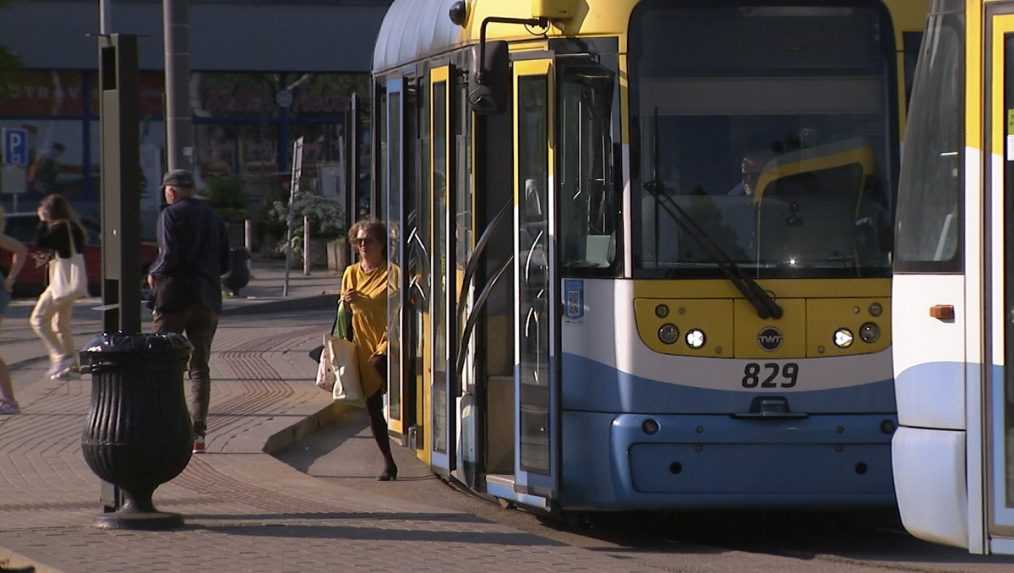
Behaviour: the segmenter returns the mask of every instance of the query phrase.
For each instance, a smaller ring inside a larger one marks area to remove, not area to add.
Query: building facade
[[[349,187],[350,135],[355,123],[360,141],[369,141],[367,121],[353,121],[349,112],[354,93],[363,106],[368,105],[369,73],[374,40],[389,0],[192,0],[191,5],[191,74],[188,97],[193,113],[193,169],[200,185],[210,195],[233,205],[232,215],[260,220],[270,236],[272,203],[288,196],[293,141],[304,137],[302,191],[313,192],[344,206]],[[0,128],[21,130],[28,138],[27,166],[5,166],[0,185],[0,203],[10,212],[31,212],[46,193],[65,194],[84,217],[97,218],[101,185],[96,34],[100,31],[98,0],[14,0],[0,10],[0,45],[20,59],[20,68],[0,73]],[[143,176],[142,205],[144,235],[151,237],[161,200],[158,185],[166,164],[165,141],[162,6],[161,0],[109,0],[109,32],[138,34],[140,73],[140,169]],[[357,172],[369,176],[368,145],[361,145],[362,155],[353,160],[363,165]]]

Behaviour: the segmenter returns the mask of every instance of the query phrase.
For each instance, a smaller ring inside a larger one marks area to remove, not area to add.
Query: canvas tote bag
[[[87,277],[84,256],[75,249],[73,231],[69,222],[67,224],[71,256],[67,258],[62,258],[57,254],[49,263],[49,287],[57,301],[75,300],[87,296]]]
[[[324,355],[334,373],[335,381],[331,397],[336,401],[359,402],[363,400],[358,363],[358,355],[355,345],[350,341],[336,337],[329,337],[325,344]]]

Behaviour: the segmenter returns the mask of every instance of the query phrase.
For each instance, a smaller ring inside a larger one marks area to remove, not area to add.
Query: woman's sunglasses
[[[352,244],[357,247],[360,246],[373,243],[374,239],[369,237],[365,238],[356,238],[352,240]]]

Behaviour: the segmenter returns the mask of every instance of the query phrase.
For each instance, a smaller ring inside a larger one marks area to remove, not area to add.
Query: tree
[[[21,63],[18,57],[3,46],[0,46],[0,92],[5,92],[9,87],[12,80],[11,76],[14,71],[20,68]],[[9,3],[9,0],[0,0],[0,15]]]

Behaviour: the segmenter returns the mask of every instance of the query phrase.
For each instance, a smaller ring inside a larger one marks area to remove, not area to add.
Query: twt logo
[[[773,351],[779,348],[783,341],[783,335],[777,328],[771,327],[766,327],[760,331],[757,338],[760,345],[765,351]]]

